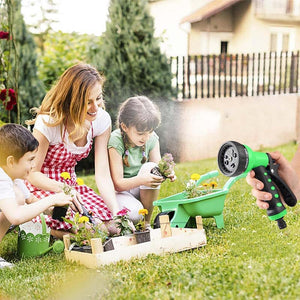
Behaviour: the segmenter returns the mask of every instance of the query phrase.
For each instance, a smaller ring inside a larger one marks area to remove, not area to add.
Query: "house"
[[[162,49],[168,56],[231,53],[245,53],[279,51],[292,51],[300,49],[300,0],[212,0],[208,1],[202,0],[162,0],[158,1],[149,1],[150,11],[155,20],[156,34],[166,38],[162,44]]]
[[[161,48],[169,56],[174,76],[172,83],[177,92],[174,113],[170,114],[170,109],[165,114],[164,121],[170,129],[176,122],[177,130],[169,131],[163,140],[166,145],[173,145],[180,161],[193,161],[206,158],[216,158],[221,145],[228,140],[234,140],[258,150],[262,147],[272,147],[295,140],[300,141],[299,119],[300,113],[299,81],[300,17],[300,0],[149,0],[150,12],[154,18],[157,36],[162,36],[163,40]],[[201,98],[209,98],[209,101],[194,101]],[[172,153],[174,149],[167,149]]]

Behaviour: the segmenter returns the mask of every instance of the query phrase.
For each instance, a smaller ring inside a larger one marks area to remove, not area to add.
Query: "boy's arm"
[[[30,194],[29,198],[28,198],[24,201],[28,204],[29,204],[39,201],[39,199],[32,194]]]
[[[11,224],[18,225],[28,221],[37,216],[44,211],[49,207],[54,206],[59,206],[70,205],[72,201],[72,197],[63,193],[59,193],[44,198],[41,200],[31,204],[27,205],[19,205],[16,200],[17,199],[11,198],[0,199],[0,208],[5,216]]]

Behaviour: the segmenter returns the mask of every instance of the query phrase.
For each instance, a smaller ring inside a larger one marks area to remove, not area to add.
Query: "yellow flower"
[[[66,179],[71,179],[71,177],[69,173],[67,172],[62,172],[60,175],[63,179],[68,180]]]
[[[202,184],[203,187],[208,187],[209,185],[209,184],[205,182],[203,183]]]
[[[83,217],[80,217],[78,222],[80,223],[84,223],[89,222],[89,218],[85,216],[81,216]]]
[[[84,183],[83,179],[79,178],[78,179],[77,177],[76,182],[79,186],[84,185]]]
[[[137,212],[140,214],[144,216],[148,214],[148,210],[146,209],[141,209]]]
[[[214,188],[218,186],[216,185],[218,185],[216,181],[212,181],[211,183],[210,181],[210,185],[209,183],[210,187]]]
[[[191,179],[196,181],[200,179],[201,176],[199,174],[195,173],[193,174],[192,174],[190,178],[191,178]]]

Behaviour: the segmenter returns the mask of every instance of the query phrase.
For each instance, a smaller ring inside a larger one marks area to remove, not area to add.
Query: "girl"
[[[153,102],[144,96],[138,96],[127,99],[121,106],[118,114],[117,123],[118,129],[112,132],[108,145],[109,151],[109,158],[111,173],[114,185],[117,192],[117,200],[120,208],[125,207],[129,209],[129,217],[135,224],[140,218],[138,211],[144,207],[150,212],[146,216],[146,222],[149,224],[150,219],[153,208],[153,203],[158,197],[160,185],[164,180],[162,177],[151,174],[151,170],[161,159],[159,143],[158,137],[154,131],[160,123],[160,112]],[[171,174],[169,178],[173,181],[175,178],[175,174]]]
[[[35,123],[33,134],[39,143],[36,159],[36,166],[29,178],[28,189],[38,198],[42,198],[51,194],[62,191],[62,187],[60,173],[69,172],[71,179],[67,180],[67,184],[73,186],[86,209],[92,212],[93,216],[102,220],[110,220],[119,210],[110,174],[107,151],[107,144],[111,130],[111,120],[109,114],[103,110],[102,85],[103,79],[94,67],[84,64],[78,64],[71,67],[64,72],[57,83],[46,95],[39,109],[34,109],[38,116],[30,123]],[[93,190],[85,185],[78,185],[76,181],[75,166],[78,161],[88,156],[93,143],[95,139],[95,176],[97,186],[101,196],[97,195]],[[46,217],[46,222],[52,229],[52,235],[59,237],[63,235],[56,230],[69,230],[71,225],[65,222],[61,222],[50,217]],[[70,211],[71,219],[74,213]]]

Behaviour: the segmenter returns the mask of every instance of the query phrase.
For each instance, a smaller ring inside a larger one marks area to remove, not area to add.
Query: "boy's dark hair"
[[[17,124],[10,123],[10,124],[3,125],[0,129],[0,165],[6,165],[6,161],[8,156],[12,156],[18,161],[25,153],[33,151],[38,147],[39,143],[29,130],[22,126]]]

